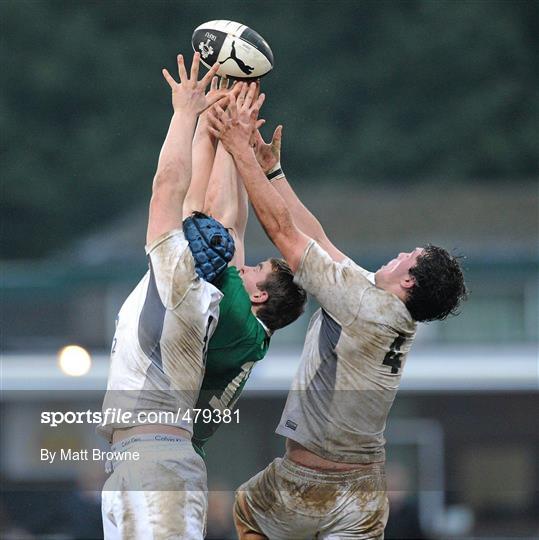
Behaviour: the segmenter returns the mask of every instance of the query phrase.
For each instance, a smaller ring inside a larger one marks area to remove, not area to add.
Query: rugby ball
[[[192,45],[195,52],[200,52],[202,63],[209,68],[217,62],[221,65],[216,75],[238,79],[255,79],[264,76],[273,68],[274,62],[273,54],[267,42],[256,32],[243,24],[226,20],[216,20],[204,23],[195,29],[192,38]]]

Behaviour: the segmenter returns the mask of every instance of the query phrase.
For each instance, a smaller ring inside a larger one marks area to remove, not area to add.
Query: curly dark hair
[[[293,274],[289,266],[283,259],[271,258],[272,271],[265,281],[257,284],[258,288],[268,293],[268,299],[257,312],[257,315],[260,319],[272,332],[276,330],[284,327],[296,320],[304,312],[307,296],[305,290],[293,282]]]
[[[414,320],[421,322],[444,319],[450,315],[459,315],[458,309],[460,302],[466,298],[468,293],[465,285],[463,273],[459,261],[460,257],[455,257],[449,254],[445,249],[432,245],[427,245],[422,255],[418,257],[416,265],[410,269],[410,273],[415,279],[415,283],[410,290],[405,303]]]

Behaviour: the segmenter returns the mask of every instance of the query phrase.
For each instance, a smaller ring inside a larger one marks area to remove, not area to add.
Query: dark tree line
[[[299,182],[357,182],[398,183],[414,181],[490,181],[533,180],[537,173],[537,129],[539,114],[537,89],[538,3],[534,1],[447,0],[306,2],[297,0],[265,2],[135,1],[98,1],[4,0],[0,2],[2,86],[0,113],[3,193],[1,203],[4,257],[17,258],[45,255],[148,198],[155,164],[170,114],[169,94],[160,74],[161,67],[174,68],[177,51],[188,52],[193,28],[207,20],[224,18],[241,21],[259,31],[272,46],[277,68],[263,81],[268,100],[263,113],[272,129],[278,123],[285,124],[283,161],[291,178]]]

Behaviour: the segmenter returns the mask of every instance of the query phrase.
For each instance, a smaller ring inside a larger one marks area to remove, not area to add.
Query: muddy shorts
[[[110,449],[117,455],[110,464],[113,471],[103,487],[102,498],[102,514],[105,540],[166,540],[203,540],[207,510],[207,480],[205,462],[194,450],[190,440],[169,435],[137,435],[113,445]]]
[[[382,463],[349,472],[321,472],[301,466],[285,458],[277,458],[265,469],[238,488],[234,510],[236,519],[254,532],[264,535],[272,540],[328,539],[383,539],[383,533],[388,515],[384,468]],[[245,512],[238,506],[238,497],[242,497],[246,507]]]

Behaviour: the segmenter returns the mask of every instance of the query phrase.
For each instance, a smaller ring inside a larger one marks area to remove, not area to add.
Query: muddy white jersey
[[[305,251],[294,281],[315,297],[321,307],[313,316],[308,327],[300,364],[287,399],[284,411],[276,432],[296,441],[317,455],[336,462],[360,463],[383,461],[385,440],[383,435],[388,414],[396,394],[407,355],[415,335],[416,325],[402,301],[396,296],[375,286],[372,272],[368,272],[349,259],[337,263],[315,242],[311,241]]]
[[[176,425],[192,432],[189,414],[196,403],[204,373],[207,344],[216,327],[219,313],[218,305],[222,295],[217,288],[197,276],[192,255],[182,230],[177,228],[163,235],[146,247],[149,269],[121,307],[111,351],[111,362],[106,395],[103,406],[104,423],[97,430],[110,440],[113,429],[148,423],[156,423]],[[132,417],[130,422],[112,416],[111,409],[130,413]]]

